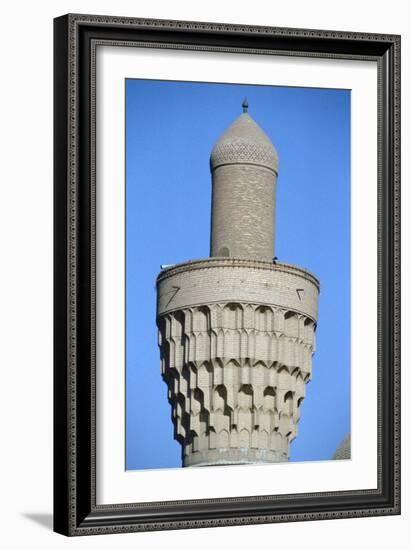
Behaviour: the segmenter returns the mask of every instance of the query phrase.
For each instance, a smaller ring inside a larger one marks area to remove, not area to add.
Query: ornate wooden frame
[[[54,156],[55,206],[55,277],[54,442],[54,530],[69,536],[151,530],[172,529],[400,514],[400,36],[389,35],[158,20],[82,15],[65,15],[54,20],[55,82],[54,86],[55,140]],[[111,505],[96,505],[95,446],[95,241],[95,54],[97,45],[101,43],[134,47],[151,47],[311,57],[344,58],[377,61],[378,68],[378,418],[379,473],[377,489],[322,493]]]

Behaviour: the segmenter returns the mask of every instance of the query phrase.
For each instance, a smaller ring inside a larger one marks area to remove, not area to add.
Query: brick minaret
[[[157,316],[162,376],[167,384],[176,438],[181,443],[183,466],[194,466],[277,462],[288,460],[290,442],[296,437],[300,405],[305,395],[305,387],[311,376],[312,356],[314,352],[319,281],[306,270],[293,265],[274,262],[275,189],[278,172],[278,156],[269,138],[248,114],[248,105],[245,100],[242,113],[216,143],[211,154],[211,169],[213,185],[211,243],[211,257],[175,265],[162,270],[157,279]]]
[[[227,256],[237,258],[257,259],[271,262],[274,256],[275,208],[276,181],[278,173],[278,156],[269,138],[247,113],[248,105],[246,100],[243,104],[243,112],[223,134],[213,148],[210,161],[212,179],[211,256]]]

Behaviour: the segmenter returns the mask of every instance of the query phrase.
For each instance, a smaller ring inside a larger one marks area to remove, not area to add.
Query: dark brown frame
[[[54,81],[55,144],[54,149],[55,265],[54,454],[54,530],[65,535],[77,535],[216,526],[400,514],[400,161],[400,36],[389,35],[249,26],[82,15],[65,15],[54,20]],[[95,193],[95,54],[98,43],[135,47],[155,47],[309,57],[345,58],[377,61],[378,67],[378,227],[378,488],[374,490],[359,490],[323,493],[146,503],[138,504],[96,505],[95,446],[95,305]]]

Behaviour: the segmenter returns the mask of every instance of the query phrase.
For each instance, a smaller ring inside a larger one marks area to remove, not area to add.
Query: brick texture
[[[171,404],[175,438],[182,444],[183,466],[191,466],[279,462],[288,460],[291,442],[297,435],[301,404],[312,373],[312,357],[315,350],[319,281],[309,271],[293,265],[273,262],[275,226],[275,192],[278,169],[278,156],[268,137],[247,113],[243,113],[223,134],[214,147],[211,156],[212,186],[211,258],[190,261],[163,269],[157,279],[157,318],[162,376],[168,387],[168,399]]]

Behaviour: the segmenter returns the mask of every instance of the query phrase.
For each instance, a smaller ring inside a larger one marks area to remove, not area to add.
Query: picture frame
[[[54,531],[69,536],[326,519],[400,514],[400,118],[400,36],[391,35],[143,19],[119,17],[70,14],[54,19]],[[377,64],[377,136],[371,136],[377,143],[377,245],[378,249],[377,380],[377,488],[281,494],[152,501],[139,502],[139,495],[135,494],[135,502],[100,504],[96,500],[98,448],[97,393],[96,325],[99,309],[96,294],[97,267],[96,248],[99,237],[96,219],[96,82],[97,74],[96,49],[104,43],[129,49],[147,47],[195,52],[221,52],[309,59],[371,61]]]

